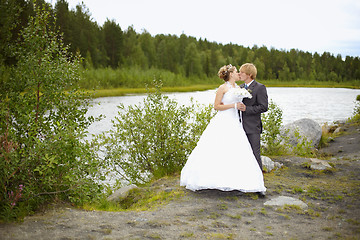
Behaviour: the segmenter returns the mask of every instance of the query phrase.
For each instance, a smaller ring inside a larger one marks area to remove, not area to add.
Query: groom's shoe
[[[257,192],[259,198],[265,198],[266,196],[265,192]]]

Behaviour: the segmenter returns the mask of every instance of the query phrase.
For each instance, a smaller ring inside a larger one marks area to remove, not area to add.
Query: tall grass
[[[360,87],[360,80],[355,80],[343,82],[327,81],[306,80],[300,79],[292,81],[281,81],[276,79],[274,80],[260,80],[258,81],[262,83],[269,87],[307,87],[328,88],[348,88],[359,89]]]
[[[214,73],[214,77],[210,78],[205,76],[196,76],[186,77],[181,74],[177,74],[166,70],[152,68],[148,69],[143,69],[139,67],[132,67],[128,68],[122,68],[114,69],[110,68],[88,69],[83,71],[81,86],[86,89],[91,89],[95,88],[100,89],[125,88],[145,88],[151,85],[154,79],[161,79],[164,87],[180,87],[204,84],[217,84],[221,82]]]
[[[122,96],[132,94],[141,94],[150,92],[154,92],[156,90],[153,88],[113,88],[109,89],[98,89],[90,91],[90,93],[93,93],[94,98],[103,97]],[[167,87],[163,87],[162,90],[164,92],[184,92],[203,91],[212,89],[216,89],[219,85],[220,84],[214,84],[212,85],[195,85],[187,86]]]
[[[151,86],[154,79],[160,79],[163,84],[163,92],[187,92],[214,89],[224,82],[218,78],[214,72],[213,77],[201,76],[193,76],[187,77],[179,73],[174,73],[167,70],[157,69],[153,68],[149,69],[144,69],[134,66],[136,67],[121,68],[115,69],[109,68],[87,69],[82,71],[82,79],[80,83],[80,86],[85,89],[96,89],[94,97],[119,96],[130,94],[145,93],[148,91],[147,86]],[[325,81],[323,82],[312,80],[299,80],[291,81],[269,80],[263,80],[259,79],[258,81],[264,84],[268,87],[322,87],[327,88],[331,87],[344,88],[360,88],[360,81],[356,80],[344,82]]]

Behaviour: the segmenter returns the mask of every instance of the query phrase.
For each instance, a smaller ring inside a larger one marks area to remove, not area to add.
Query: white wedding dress
[[[194,191],[204,189],[218,189],[224,191],[238,190],[242,192],[266,192],[262,172],[253,154],[250,144],[239,120],[239,112],[234,108],[223,111],[218,111],[207,126],[181,172],[180,185]],[[234,88],[229,84],[230,89],[224,95],[222,101],[225,104],[232,104],[239,101],[237,96],[234,95]]]

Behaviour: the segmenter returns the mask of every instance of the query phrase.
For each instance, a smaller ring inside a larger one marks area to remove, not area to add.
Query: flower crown
[[[226,66],[227,68],[227,70],[223,73],[227,74],[230,68],[231,69],[233,67],[232,64],[230,64]]]

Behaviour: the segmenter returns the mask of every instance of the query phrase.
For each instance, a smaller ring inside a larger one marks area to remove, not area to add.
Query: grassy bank
[[[328,82],[306,81],[301,80],[295,81],[290,81],[266,80],[258,80],[262,83],[269,87],[303,87],[326,88],[345,88],[360,89],[360,82],[358,81],[344,82],[340,83],[334,82]],[[102,97],[121,96],[133,94],[142,94],[147,92],[149,90],[146,88],[111,88],[109,89],[100,89],[93,91],[95,97]],[[212,89],[216,89],[221,83],[219,80],[219,84],[202,84],[185,86],[163,87],[162,90],[164,92],[182,92],[203,91]],[[150,89],[151,91],[155,89]]]
[[[154,79],[161,80],[163,88],[162,89],[163,92],[183,92],[200,91],[214,89],[224,82],[214,74],[210,77],[205,75],[197,75],[185,76],[185,72],[180,71],[176,73],[166,70],[153,68],[145,69],[134,66],[132,67],[114,69],[110,68],[88,69],[82,71],[80,85],[84,89],[98,89],[94,92],[96,97],[121,96],[131,94],[139,94],[147,92],[146,86],[153,86]],[[327,88],[331,87],[342,88],[360,88],[360,80],[349,80],[340,82],[332,81],[326,81],[306,80],[300,79],[288,81],[272,80],[265,80],[259,79],[258,81],[264,84],[268,87],[322,87]]]
[[[360,81],[356,80],[344,82],[324,81],[325,82],[310,80],[303,80],[289,81],[269,80],[264,80],[262,81],[260,80],[258,81],[264,84],[268,87],[305,87],[326,88],[346,88],[359,89],[360,87]]]
[[[94,91],[90,91],[95,94],[93,95],[96,97],[102,97],[121,96],[133,94],[140,94],[147,93],[148,91],[152,92],[155,91],[155,88],[149,88],[151,89],[143,88],[114,88],[112,89],[99,89]],[[181,87],[183,86],[173,87],[164,87],[162,88],[162,92],[183,92],[202,91],[211,89],[215,89],[219,85],[194,85],[192,86],[187,86]]]

